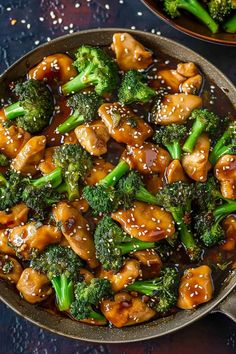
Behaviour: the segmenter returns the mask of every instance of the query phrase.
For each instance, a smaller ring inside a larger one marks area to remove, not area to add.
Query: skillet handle
[[[217,307],[212,310],[212,314],[216,312],[221,313],[225,315],[235,322],[236,322],[236,289],[234,289]]]

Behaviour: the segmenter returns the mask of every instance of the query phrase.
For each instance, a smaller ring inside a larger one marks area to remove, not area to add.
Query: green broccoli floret
[[[161,273],[160,277],[154,279],[148,280],[140,280],[136,281],[132,284],[127,286],[126,290],[132,291],[136,291],[147,296],[151,297],[153,301],[151,303],[158,313],[165,313],[172,309],[177,303],[178,294],[179,276],[178,272],[175,268],[171,268],[167,267],[168,268],[163,269]]]
[[[56,148],[53,157],[53,161],[56,166],[62,169],[62,173],[64,181],[66,185],[68,197],[71,201],[79,197],[80,197],[79,186],[79,182],[84,178],[86,174],[92,167],[92,158],[80,145],[76,144],[65,144]]]
[[[182,150],[180,142],[184,137],[186,134],[187,129],[185,125],[170,124],[172,125],[162,126],[160,126],[160,127],[156,129],[155,134],[153,138],[156,143],[164,145],[166,147],[170,154],[173,159],[180,159],[181,157]]]
[[[223,241],[225,237],[225,233],[224,230],[220,224],[220,220],[216,221],[212,212],[203,212],[203,213],[196,215],[195,220],[194,227],[197,235],[206,247],[211,247],[218,244],[222,241]]]
[[[38,271],[46,274],[50,280],[55,291],[58,305],[60,311],[65,311],[69,309],[71,304],[74,299],[74,287],[75,283],[81,279],[80,270],[82,263],[81,259],[79,257],[71,248],[58,245],[50,245],[46,250],[39,254],[35,255],[31,261],[30,266],[34,269]]]
[[[21,196],[23,188],[24,188],[25,180],[23,176],[14,170],[10,169],[6,172],[6,177],[1,174],[0,175],[0,210],[5,210],[15,205],[21,201]]]
[[[145,76],[140,72],[136,70],[128,70],[130,71],[126,72],[122,80],[122,82],[118,92],[118,96],[119,100],[122,104],[130,104],[135,102],[139,102],[144,103],[149,102],[156,94],[155,90],[149,87],[146,82],[145,80]]]
[[[119,206],[120,200],[119,196],[117,192],[114,188],[115,185],[118,181],[129,169],[129,165],[125,161],[121,160],[118,164],[106,177],[99,181],[97,185],[87,186],[83,189],[83,195],[89,204],[96,214],[103,213],[109,213],[116,210]]]
[[[73,110],[73,114],[64,122],[58,126],[57,131],[62,134],[66,133],[74,129],[79,125],[85,122],[90,122],[97,118],[97,113],[98,109],[102,103],[102,98],[94,92],[82,93],[81,92],[72,96],[68,101],[68,106]]]
[[[221,156],[228,154],[235,154],[236,152],[236,121],[234,121],[230,123],[228,127],[222,135],[217,141],[212,150],[209,156],[209,161],[214,165]]]
[[[142,250],[155,247],[155,243],[151,242],[144,242],[134,238],[132,238],[126,234],[124,232],[109,216],[105,216],[98,224],[94,235],[94,239],[96,251],[96,256],[102,265],[105,270],[111,270],[118,271],[122,267],[124,259],[123,260],[123,255],[139,250]]]
[[[212,136],[216,133],[220,126],[220,118],[214,113],[206,109],[195,109],[192,113],[190,117],[190,119],[194,120],[194,122],[189,135],[183,146],[183,150],[190,153],[192,152],[199,137],[203,132],[207,132],[210,136]]]
[[[75,291],[75,301],[71,305],[70,309],[72,316],[76,318],[77,320],[90,319],[98,320],[102,321],[106,321],[105,317],[101,313],[97,312],[97,308],[101,300],[111,292],[110,282],[106,279],[99,278],[95,278],[91,280],[90,284],[86,284],[85,282],[80,282],[76,284]]]
[[[31,79],[23,83],[19,83],[15,86],[14,93],[19,97],[19,101],[9,106],[4,108],[4,112],[7,120],[11,120],[16,119],[16,123],[18,126],[31,133],[36,133],[40,131],[49,124],[49,122],[54,110],[53,96],[47,87],[42,81],[38,81]]]
[[[224,30],[229,33],[236,33],[236,13],[232,15],[223,25]]]
[[[193,197],[194,189],[193,184],[188,184],[184,182],[175,182],[167,185],[158,192],[156,196],[157,202],[167,210],[171,213],[176,223],[180,236],[181,241],[191,261],[194,261],[199,259],[201,251],[194,238],[186,223],[185,222],[185,218],[188,217],[191,212],[191,205]]]
[[[218,22],[223,22],[226,17],[231,13],[232,9],[232,0],[211,0],[208,2],[208,6],[209,12],[212,18]]]
[[[191,13],[191,14],[197,18],[202,22],[209,28],[212,33],[216,33],[218,30],[218,25],[211,17],[203,6],[196,0],[164,0],[164,11],[173,19],[180,16],[181,14],[179,10],[184,10]]]
[[[77,92],[89,86],[93,86],[97,94],[101,95],[105,93],[110,93],[117,88],[119,80],[118,68],[114,60],[100,48],[94,47],[87,45],[82,45],[75,54],[76,58],[74,65],[78,70],[80,74],[62,86],[62,91],[64,95]]]
[[[3,153],[0,153],[0,166],[3,167],[10,165],[8,164],[10,163],[8,157],[7,159],[7,155],[6,157]]]

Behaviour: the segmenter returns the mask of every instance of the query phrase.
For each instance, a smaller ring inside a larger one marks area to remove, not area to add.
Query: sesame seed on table
[[[235,64],[236,48],[211,44],[191,38],[173,29],[156,17],[138,0],[8,0],[0,1],[0,74],[11,64],[30,50],[61,35],[72,33],[89,28],[110,27],[123,27],[147,31],[157,35],[157,41],[159,35],[163,35],[189,47],[207,58],[221,70],[236,84],[236,68]],[[158,339],[138,343],[115,345],[92,344],[61,337],[41,329],[18,316],[1,302],[0,307],[1,314],[0,321],[0,338],[1,346],[0,353],[6,354],[31,353],[63,353],[96,354],[100,353],[115,354],[121,353],[180,354],[233,354],[236,350],[236,324],[220,314],[211,314],[186,328],[177,332]],[[212,98],[214,98],[214,86],[211,86]],[[51,64],[57,66],[56,62]]]

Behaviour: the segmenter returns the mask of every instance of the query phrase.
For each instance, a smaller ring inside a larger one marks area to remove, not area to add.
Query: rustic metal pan
[[[215,296],[213,300],[193,311],[181,311],[176,314],[165,319],[159,319],[146,324],[119,329],[104,327],[99,327],[91,326],[73,321],[68,318],[64,318],[48,313],[42,307],[30,305],[20,297],[6,282],[0,282],[0,299],[17,313],[32,322],[55,333],[74,338],[89,341],[105,343],[114,343],[129,342],[148,339],[165,335],[184,327],[195,321],[210,312],[219,311],[229,316],[232,320],[236,321],[236,293],[233,289],[236,283],[236,273],[232,272],[229,276],[223,283],[220,289],[216,289]],[[158,53],[159,50],[182,61],[194,61],[210,79],[216,82],[218,86],[223,88],[230,101],[236,106],[236,89],[230,81],[216,68],[210,63],[197,54],[183,46],[175,42],[168,39],[139,31],[134,31],[123,29],[106,29],[102,30],[91,30],[73,34],[59,38],[41,46],[27,54],[13,65],[0,76],[0,98],[3,94],[9,80],[14,80],[27,73],[28,69],[41,61],[44,56],[59,52],[65,52],[85,43],[93,45],[110,45],[113,33],[119,31],[131,33],[147,47]]]

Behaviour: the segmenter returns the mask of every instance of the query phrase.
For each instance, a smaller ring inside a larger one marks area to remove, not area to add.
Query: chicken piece
[[[94,185],[97,183],[107,175],[114,167],[111,163],[106,161],[103,159],[96,159],[93,163],[93,167],[88,173],[85,178],[85,181],[87,185]]]
[[[84,268],[80,268],[79,273],[80,271],[80,276],[81,274],[84,278],[85,283],[88,284],[89,284],[94,277],[94,275],[88,270]]]
[[[236,199],[236,155],[223,155],[217,162],[215,166],[214,172],[217,179],[219,180],[220,184],[221,192],[224,198],[231,199]]]
[[[33,175],[37,173],[38,169],[38,166],[41,160],[43,159],[45,150],[46,143],[46,139],[43,135],[41,136],[35,136],[30,139],[24,146],[20,152],[19,152],[15,158],[12,163],[12,168],[24,175],[28,175],[29,174]]]
[[[189,78],[183,83],[182,82],[181,88],[182,92],[189,94],[195,94],[200,90],[202,83],[202,76],[199,74],[198,74],[194,76]]]
[[[114,103],[105,103],[99,107],[98,112],[113,139],[120,143],[122,143],[134,146],[143,144],[143,143],[148,137],[152,136],[153,132],[152,128],[141,118],[136,115],[129,107],[121,105],[121,104],[116,102]]]
[[[32,222],[25,225],[16,227],[12,229],[8,229],[8,237],[9,241],[12,246],[21,257],[26,260],[30,260],[32,251],[36,250],[41,251],[45,249],[48,245],[52,244],[59,243],[62,235],[60,231],[56,227],[49,225],[43,225]]]
[[[182,157],[182,165],[187,175],[192,179],[196,181],[203,182],[207,180],[208,171],[211,169],[211,165],[208,159],[210,147],[210,141],[208,135],[204,133],[199,136],[199,137],[192,153],[186,154]]]
[[[84,124],[80,125],[75,129],[75,133],[77,138],[79,142],[85,150],[89,152],[91,155],[98,156],[105,154],[107,151],[107,142],[109,141],[110,137],[108,130],[105,125],[101,120],[97,120],[89,124]]]
[[[180,161],[178,160],[173,160],[169,165],[167,168],[166,173],[166,179],[169,184],[180,181],[187,182],[188,180]]]
[[[164,179],[162,174],[156,174],[152,175],[146,175],[144,176],[144,180],[145,186],[148,191],[153,194],[155,194],[163,187],[164,183]]]
[[[143,250],[137,251],[132,254],[132,257],[136,258],[139,261],[141,270],[140,274],[142,279],[151,279],[157,277],[159,277],[162,265],[162,262],[160,257],[154,250],[150,249],[146,250]]]
[[[12,207],[10,211],[9,212],[1,211],[0,212],[0,230],[3,229],[16,227],[22,223],[26,223],[28,218],[29,209],[23,202]]]
[[[50,147],[45,149],[45,152],[43,160],[39,163],[38,167],[40,171],[44,174],[48,174],[50,173],[56,168],[53,162],[53,156],[55,149],[55,147]]]
[[[97,275],[101,278],[104,278],[109,280],[111,284],[112,290],[115,292],[121,291],[124,288],[129,284],[131,284],[140,274],[140,265],[138,261],[134,259],[126,259],[123,266],[122,267],[119,271],[119,272],[115,273],[112,271],[107,271],[101,268],[99,274]]]
[[[0,254],[0,278],[7,281],[11,283],[17,283],[23,271],[23,269],[19,262],[14,258],[7,255]]]
[[[125,210],[119,210],[112,214],[112,218],[121,224],[124,230],[131,236],[143,241],[155,242],[165,238],[171,236],[175,233],[175,228],[173,219],[170,213],[157,206],[150,205],[146,203],[136,201],[131,209]]]
[[[70,132],[65,134],[64,139],[64,144],[78,144],[78,140],[74,131],[70,131]]]
[[[10,247],[8,238],[9,230],[10,229],[6,229],[4,230],[0,230],[0,252],[9,255],[13,255],[14,257],[16,253],[12,247]]]
[[[211,276],[211,269],[207,265],[203,265],[196,268],[191,268],[187,269],[181,279],[179,289],[179,295],[178,299],[177,306],[182,309],[192,309],[201,304],[210,301],[213,295],[213,282]]]
[[[43,58],[43,60],[36,66],[31,69],[28,73],[29,79],[42,80],[48,79],[49,80],[53,79],[56,77],[61,84],[65,83],[77,75],[77,72],[73,65],[73,59],[67,55],[58,53],[59,54],[54,54]]]
[[[114,296],[114,300],[103,300],[101,304],[101,310],[103,314],[107,319],[109,321],[116,327],[121,328],[125,326],[128,326],[148,321],[155,316],[156,312],[152,309],[145,303],[143,298],[133,296],[127,293],[119,293]]]
[[[82,213],[86,213],[87,212],[89,208],[89,204],[88,204],[87,200],[81,197],[79,200],[76,200],[71,203],[74,207]]]
[[[162,148],[158,146],[148,142],[144,142],[142,146],[137,147],[127,146],[121,158],[126,161],[130,165],[130,169],[134,169],[144,175],[149,174],[164,173],[171,160],[171,158],[168,152]]]
[[[157,72],[158,78],[159,79],[160,79],[162,84],[165,84],[166,86],[171,88],[172,92],[176,93],[180,91],[181,84],[186,80],[186,77],[185,77],[181,75],[175,70],[161,70]]]
[[[78,209],[66,202],[59,202],[53,209],[53,214],[56,221],[61,224],[61,229],[63,234],[69,243],[74,252],[87,262],[91,268],[95,268],[98,264],[95,254],[95,248],[92,236],[89,231],[89,226],[87,221],[80,213]]]
[[[189,78],[190,77],[192,77],[198,74],[198,69],[196,65],[192,62],[189,62],[185,63],[179,63],[177,66],[177,72],[182,75]]]
[[[184,124],[191,114],[193,110],[202,106],[202,98],[198,96],[184,93],[175,94],[171,95],[169,94],[164,96],[162,100],[161,104],[154,108],[154,112],[152,114],[153,119],[156,124],[164,125],[175,124]]]
[[[50,285],[50,282],[47,276],[30,268],[26,268],[22,273],[16,287],[26,301],[32,304],[33,304],[44,301],[47,297],[51,295],[53,291]]]
[[[24,131],[22,128],[12,125],[9,128],[5,127],[0,124],[0,152],[4,153],[7,157],[11,159],[15,158],[24,146],[29,140],[31,136],[28,132]]]
[[[113,36],[112,50],[115,52],[118,65],[120,69],[126,71],[132,69],[138,70],[145,69],[152,64],[152,53],[148,50],[140,43],[136,40],[130,34],[126,33],[115,33]]]
[[[223,227],[225,231],[225,234],[226,238],[224,244],[220,245],[220,248],[225,251],[230,252],[234,251],[236,248],[236,216],[234,215],[229,215],[223,222]]]

